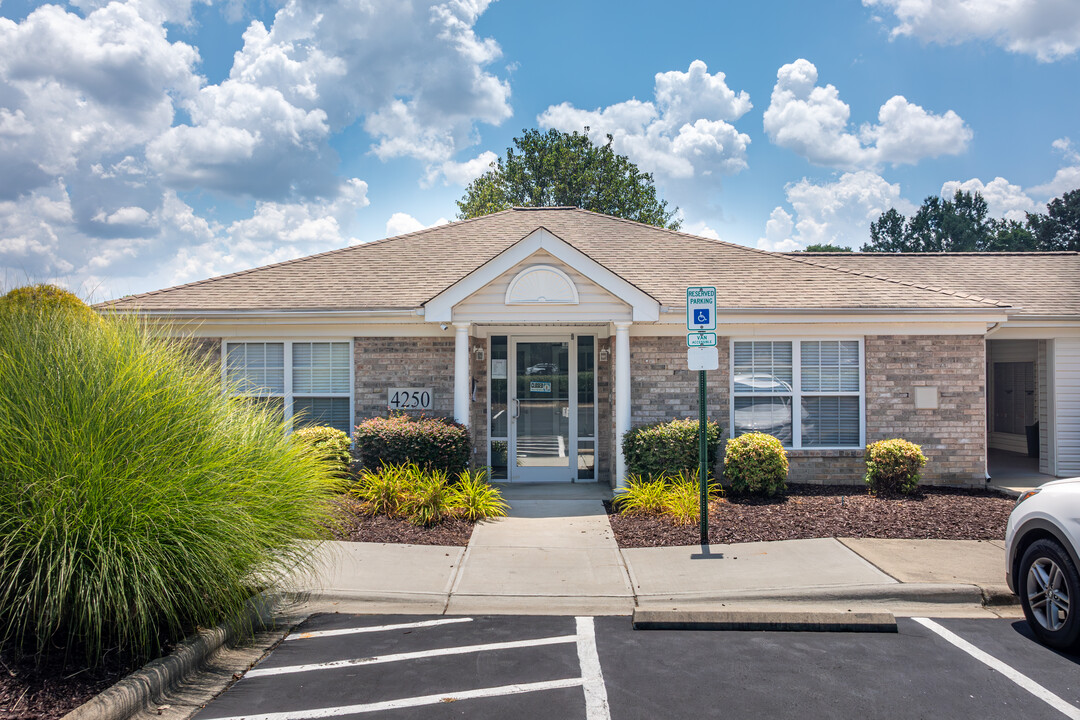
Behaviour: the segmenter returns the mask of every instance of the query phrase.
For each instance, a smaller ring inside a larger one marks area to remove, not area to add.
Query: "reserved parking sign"
[[[693,331],[710,331],[716,329],[716,288],[707,286],[687,287],[686,293],[687,329]]]

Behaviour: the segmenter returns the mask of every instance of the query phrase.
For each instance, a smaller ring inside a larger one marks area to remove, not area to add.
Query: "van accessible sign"
[[[687,329],[691,331],[712,331],[716,329],[716,288],[704,286],[687,287],[686,294]]]

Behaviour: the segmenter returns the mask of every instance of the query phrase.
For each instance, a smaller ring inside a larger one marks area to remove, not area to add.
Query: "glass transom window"
[[[732,415],[733,437],[750,432],[763,432],[779,438],[785,446],[796,448],[853,448],[862,446],[862,348],[860,340],[768,341],[732,342]]]

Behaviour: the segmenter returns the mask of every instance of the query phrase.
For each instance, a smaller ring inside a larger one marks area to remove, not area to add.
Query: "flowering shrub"
[[[648,478],[657,478],[661,476],[696,472],[699,467],[699,422],[695,419],[674,419],[670,421],[636,427],[623,435],[622,446],[626,460],[628,473]],[[722,428],[713,420],[706,423],[707,449],[707,468],[713,468],[716,462]]]
[[[754,494],[771,496],[786,493],[786,480],[789,468],[787,455],[780,440],[770,435],[762,433],[748,433],[727,441],[725,456],[724,479],[730,484],[732,491],[738,494]]]
[[[297,430],[291,435],[295,440],[312,448],[319,458],[331,464],[336,474],[342,476],[347,473],[351,459],[350,452],[350,440],[346,433],[333,427],[319,426],[309,426]]]
[[[920,477],[919,470],[926,465],[926,459],[921,450],[920,446],[902,439],[890,439],[868,444],[865,452],[866,468],[865,481],[871,494],[913,494],[917,489]]]
[[[364,421],[355,428],[354,439],[358,459],[365,468],[376,469],[386,464],[401,465],[412,463],[426,469],[438,469],[454,476],[468,467],[470,451],[469,435],[465,426],[448,419],[398,414],[387,418],[373,418]]]

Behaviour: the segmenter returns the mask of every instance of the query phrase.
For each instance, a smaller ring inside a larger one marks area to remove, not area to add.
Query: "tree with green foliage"
[[[892,207],[870,225],[871,242],[862,247],[862,251],[883,252],[995,252],[1080,250],[1080,188],[1066,193],[1050,202],[1047,214],[1027,213],[1026,222],[988,217],[988,206],[981,194],[958,190],[950,201],[935,196],[927,197],[916,213],[909,218]]]
[[[807,246],[802,252],[827,253],[850,253],[854,250],[850,247],[835,245],[827,243],[820,244],[812,244]]]
[[[861,247],[864,252],[961,252],[1037,250],[1035,239],[1029,229],[1016,221],[1000,220],[988,217],[988,204],[980,193],[957,190],[951,201],[935,196],[927,197],[916,213],[908,218],[892,207],[870,225],[871,242]]]
[[[587,127],[584,133],[566,133],[553,129],[543,132],[536,129],[525,129],[520,137],[513,138],[514,147],[507,148],[505,157],[497,160],[488,171],[469,184],[462,199],[458,201],[459,219],[470,219],[516,206],[533,207],[571,206],[670,229],[679,229],[681,222],[676,216],[679,208],[669,209],[667,202],[657,197],[653,176],[640,170],[627,156],[616,154],[612,148],[613,137],[608,133],[606,143],[598,146],[590,139]]]
[[[1065,193],[1048,204],[1048,211],[1046,215],[1028,213],[1027,218],[1027,225],[1042,250],[1063,250],[1080,251],[1080,188]]]

